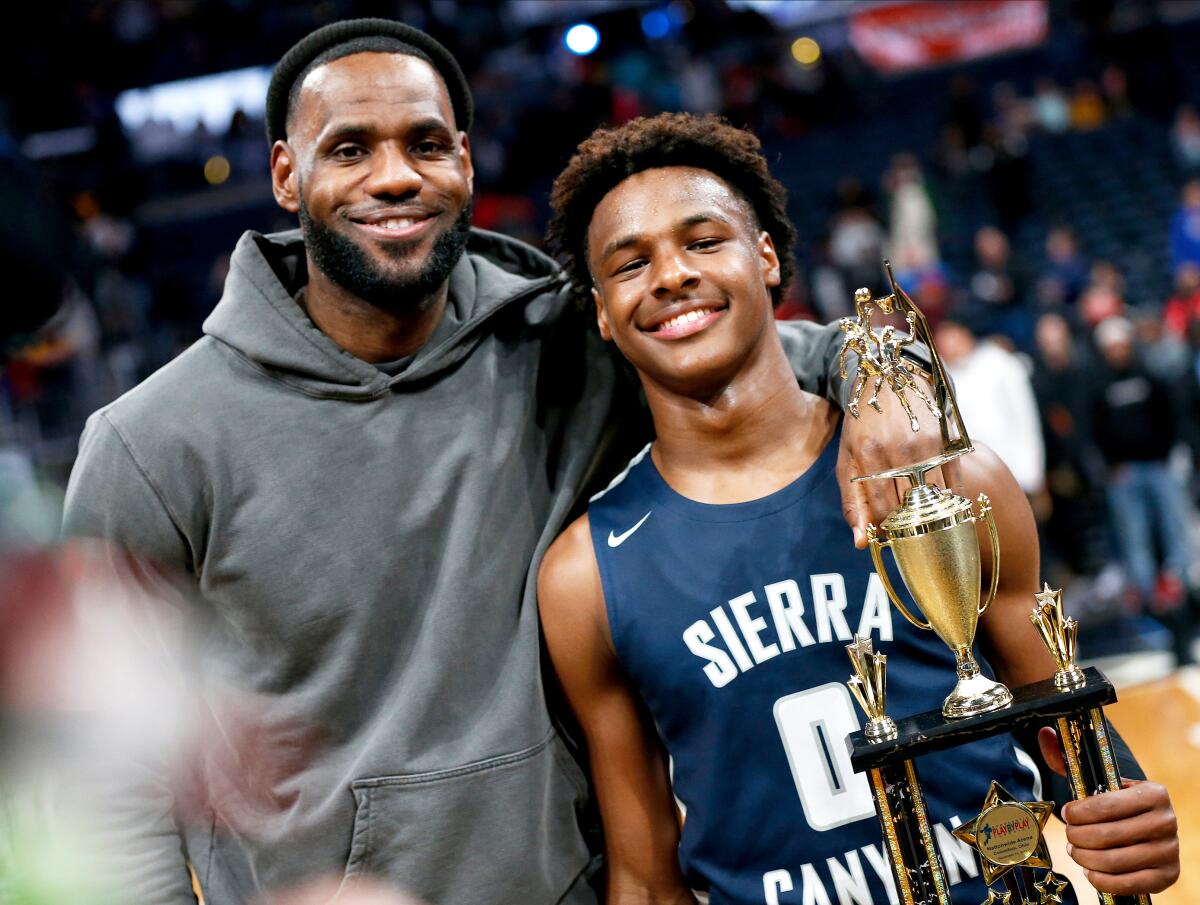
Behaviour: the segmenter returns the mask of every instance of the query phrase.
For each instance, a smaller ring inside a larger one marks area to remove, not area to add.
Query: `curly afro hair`
[[[772,237],[780,262],[781,284],[771,290],[774,304],[779,304],[796,269],[792,253],[797,234],[786,214],[786,190],[770,173],[758,138],[746,130],[736,128],[719,116],[666,113],[634,120],[619,127],[599,129],[581,144],[563,172],[556,179],[549,198],[553,214],[547,230],[547,242],[563,267],[581,304],[589,305],[592,280],[587,261],[587,232],[595,209],[606,194],[627,177],[648,169],[675,166],[694,167],[712,172],[729,184],[748,204],[758,220],[757,225]]]

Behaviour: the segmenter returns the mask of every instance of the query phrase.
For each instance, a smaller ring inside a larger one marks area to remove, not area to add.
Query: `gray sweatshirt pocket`
[[[590,857],[578,826],[577,813],[586,795],[586,784],[579,769],[554,730],[530,748],[451,769],[427,773],[359,779],[351,784],[357,807],[346,879],[368,875],[382,878],[435,905],[552,905],[559,900],[585,867]],[[513,823],[514,815],[534,815],[533,822]]]

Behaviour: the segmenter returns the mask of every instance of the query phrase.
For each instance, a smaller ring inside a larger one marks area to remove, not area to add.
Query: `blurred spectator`
[[[1038,303],[1047,308],[1058,308],[1075,305],[1088,280],[1088,262],[1080,251],[1074,232],[1068,226],[1053,226],[1048,232],[1045,244],[1046,261],[1038,283]]]
[[[1148,370],[1172,389],[1172,399],[1177,402],[1179,397],[1174,388],[1182,382],[1189,365],[1188,347],[1182,338],[1167,330],[1162,317],[1156,312],[1134,310],[1129,315],[1135,327],[1135,343]]]
[[[1025,138],[1034,122],[1034,112],[1029,102],[1021,98],[1014,87],[1010,82],[1000,82],[992,87],[992,101],[994,109],[994,123],[1003,139]]]
[[[1035,95],[1032,102],[1035,119],[1043,130],[1051,134],[1060,134],[1068,130],[1071,124],[1071,113],[1066,97],[1052,78],[1044,77],[1035,81]]]
[[[1092,265],[1088,284],[1081,296],[1078,307],[1081,320],[1084,324],[1094,327],[1106,319],[1123,314],[1125,310],[1124,292],[1125,288],[1124,279],[1120,272],[1111,262],[1104,260],[1097,260]]]
[[[846,283],[856,288],[872,284],[878,280],[882,249],[885,237],[881,226],[875,218],[863,208],[855,206],[843,210],[834,217],[829,243],[829,258],[842,273]]]
[[[1055,312],[1041,315],[1035,328],[1036,354],[1032,384],[1040,413],[1045,446],[1047,506],[1036,508],[1041,525],[1047,572],[1061,564],[1075,574],[1093,574],[1103,566],[1104,476],[1090,444],[1090,376],[1065,318]]]
[[[1185,104],[1178,109],[1170,134],[1172,150],[1178,165],[1185,170],[1191,170],[1200,167],[1200,117],[1192,104]]]
[[[888,255],[901,282],[917,282],[925,272],[938,269],[940,260],[937,233],[937,216],[918,161],[911,153],[903,152],[895,155],[884,178],[884,185],[889,197]]]
[[[1027,369],[1018,357],[990,340],[979,341],[970,327],[948,316],[935,330],[934,341],[955,384],[956,396],[964,423],[973,441],[981,441],[995,451],[1011,472],[1027,495],[1032,497],[1040,493],[1044,486],[1044,448],[1037,407]]]
[[[1070,126],[1077,131],[1093,131],[1105,123],[1107,116],[1104,100],[1093,81],[1082,79],[1076,82],[1069,104]]]
[[[1094,338],[1105,364],[1092,386],[1091,407],[1095,441],[1109,468],[1108,489],[1110,514],[1122,556],[1137,604],[1173,609],[1183,603],[1187,576],[1192,559],[1187,527],[1189,520],[1184,490],[1169,469],[1166,461],[1179,434],[1168,387],[1149,371],[1136,353],[1134,325],[1122,317],[1109,318],[1097,327]],[[1160,575],[1156,562],[1156,543],[1163,552],[1163,568]]]
[[[1200,321],[1200,263],[1186,262],[1178,267],[1175,274],[1175,289],[1163,310],[1163,323],[1167,330],[1182,339],[1188,337],[1189,325],[1193,322]]]
[[[989,182],[991,199],[1001,226],[1006,230],[1013,231],[1032,208],[1031,190],[1031,173],[1028,155],[1028,143],[1020,133],[1003,134],[997,127],[990,126],[985,129]]]
[[[951,78],[949,87],[948,108],[946,122],[960,130],[968,150],[982,143],[983,118],[978,101],[976,86],[970,76],[964,73],[957,73]]]
[[[996,227],[988,226],[977,230],[974,241],[976,266],[968,282],[970,311],[981,333],[1005,335],[1018,349],[1027,350],[1032,346],[1032,313],[1028,300],[1028,293],[1031,282],[1027,268],[1013,254],[1007,236]]]
[[[1118,66],[1110,64],[1103,69],[1100,80],[1100,87],[1102,94],[1103,102],[1109,116],[1113,118],[1126,118],[1133,114],[1133,110],[1128,91],[1128,81],[1125,71]]]
[[[1183,263],[1200,264],[1200,179],[1190,179],[1185,183],[1181,195],[1181,202],[1172,219],[1170,229],[1170,240],[1172,272],[1176,272]]]

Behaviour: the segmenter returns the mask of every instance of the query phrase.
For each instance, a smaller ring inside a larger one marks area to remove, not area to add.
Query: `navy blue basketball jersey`
[[[877,649],[888,654],[888,712],[902,716],[938,707],[954,683],[954,656],[933,633],[919,630],[893,610],[867,552],[856,550],[844,519],[834,470],[838,444],[836,435],[812,467],[788,486],[759,500],[729,505],[702,504],[673,492],[657,471],[646,448],[588,509],[614,646],[630,682],[646,703],[671,758],[673,788],[684,815],[679,861],[694,888],[708,891],[712,905],[763,903],[886,905],[897,902],[866,777],[851,770],[845,739],[863,719],[846,686],[851,667],[845,649],[855,633],[873,638]],[[956,901],[977,902],[986,897],[975,856],[949,832],[978,813],[992,779],[1023,800],[1039,799],[1033,762],[1007,734],[917,760],[931,818]]]

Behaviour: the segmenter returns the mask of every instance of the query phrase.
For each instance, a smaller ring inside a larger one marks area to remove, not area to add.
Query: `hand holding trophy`
[[[1058,666],[1054,678],[1012,689],[981,674],[972,652],[978,621],[996,595],[1001,544],[988,499],[982,494],[976,503],[927,481],[928,472],[973,451],[950,384],[933,344],[926,320],[894,278],[885,261],[892,294],[876,300],[863,288],[855,296],[858,319],[843,318],[842,367],[853,352],[859,360],[849,411],[859,418],[858,402],[868,379],[874,379],[870,407],[883,411],[879,393],[887,387],[902,405],[914,431],[920,429],[907,394],[918,396],[937,415],[943,453],[923,461],[854,480],[909,480],[901,505],[867,535],[876,571],[894,606],[915,626],[932,631],[955,653],[957,682],[941,708],[894,721],[884,713],[887,658],[862,637],[847,646],[853,669],[849,687],[869,719],[865,729],[847,738],[854,770],[867,773],[901,905],[951,905],[949,887],[932,834],[915,761],[918,756],[1006,732],[1056,721],[1074,798],[1120,788],[1121,783],[1101,706],[1116,701],[1113,686],[1095,669],[1075,666],[1077,622],[1064,617],[1060,592],[1044,587],[1030,618]],[[1065,883],[1053,872],[1041,833],[1054,804],[1016,801],[995,781],[983,795],[981,813],[954,833],[978,853],[991,904],[1042,905],[1061,902]],[[874,308],[887,314],[902,311],[912,335],[897,339],[891,326],[876,336],[870,324]],[[901,358],[900,349],[918,339],[928,345],[931,365],[928,373]],[[987,524],[992,572],[984,595],[977,524]],[[891,548],[902,581],[915,607],[910,607],[889,579],[882,553]],[[1125,896],[1100,893],[1104,905],[1149,905],[1149,895]],[[928,381],[932,396],[921,387],[917,375]]]

